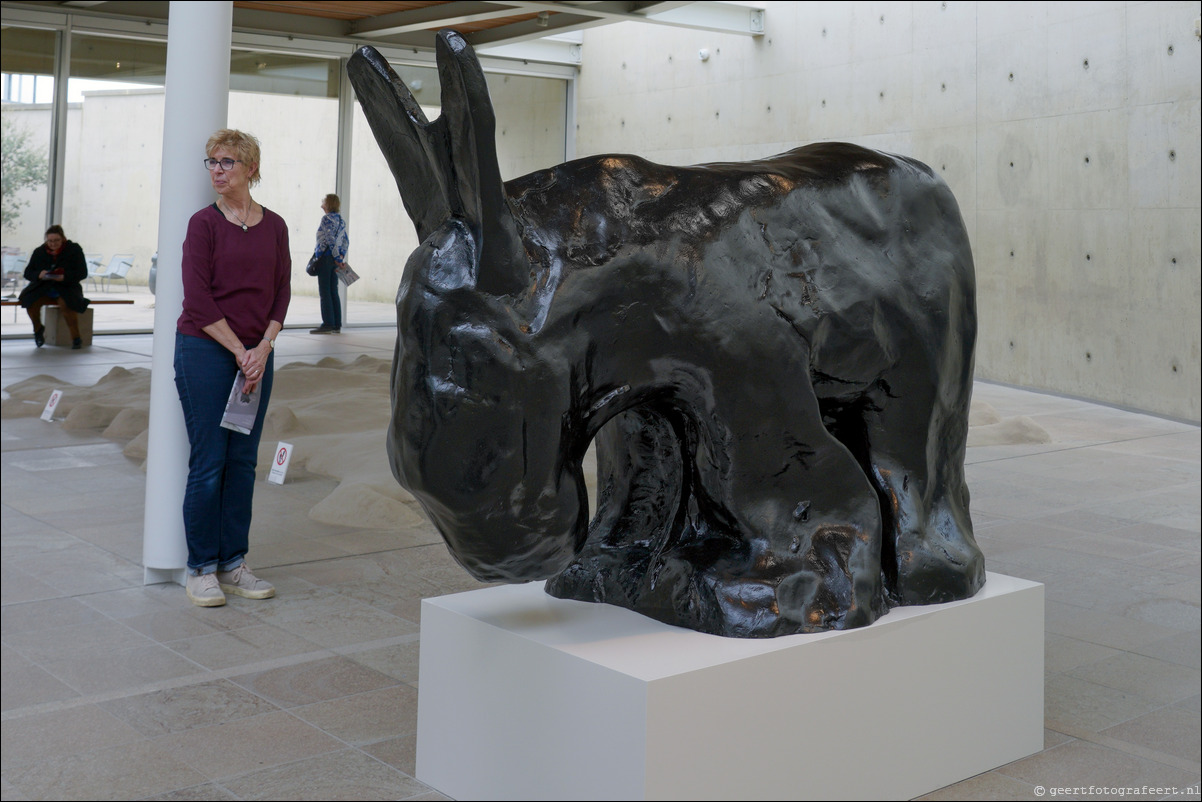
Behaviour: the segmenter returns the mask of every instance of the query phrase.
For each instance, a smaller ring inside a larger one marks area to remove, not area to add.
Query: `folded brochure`
[[[236,375],[220,426],[245,434],[250,434],[254,426],[258,411],[260,399],[260,385],[256,385],[254,391],[250,393],[245,392],[246,378],[240,369]]]

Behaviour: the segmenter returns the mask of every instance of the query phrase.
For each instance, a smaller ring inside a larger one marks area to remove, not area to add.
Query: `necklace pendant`
[[[248,230],[248,228],[246,224],[242,222],[241,227],[244,232]]]

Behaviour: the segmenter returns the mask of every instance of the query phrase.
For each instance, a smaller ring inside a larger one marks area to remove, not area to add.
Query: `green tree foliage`
[[[44,185],[47,179],[48,163],[45,153],[45,148],[39,149],[31,142],[30,132],[4,115],[0,124],[2,131],[2,175],[0,181],[2,192],[2,226],[5,231],[15,230],[19,214],[29,203],[28,199],[18,197],[22,190]]]

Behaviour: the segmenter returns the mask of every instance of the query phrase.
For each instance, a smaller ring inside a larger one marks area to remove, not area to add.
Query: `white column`
[[[174,350],[176,322],[182,310],[182,246],[190,217],[214,199],[209,177],[202,164],[209,135],[227,125],[233,2],[227,0],[192,2],[172,0],[169,7],[163,150],[160,194],[158,248],[143,548],[144,583],[183,582],[187,556],[182,510],[188,468],[189,443],[174,380]]]
[[[53,85],[53,112],[51,116],[51,141],[53,145],[50,153],[49,180],[50,187],[46,226],[62,224],[62,216],[65,179],[66,148],[68,121],[68,95],[72,39],[70,17],[66,29],[59,32],[57,38],[55,77]],[[37,83],[35,77],[34,86],[34,97],[36,103]]]
[[[348,226],[348,235],[350,231],[351,166],[355,101],[355,96],[346,67],[348,59],[344,58],[339,61],[340,80],[338,118],[339,131],[336,170],[336,190],[341,202],[341,213]],[[339,280],[337,286],[342,313],[341,318],[343,328],[349,325],[348,287]],[[348,248],[347,261],[353,265]]]

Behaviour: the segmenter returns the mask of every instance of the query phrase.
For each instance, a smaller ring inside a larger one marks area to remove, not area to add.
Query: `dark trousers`
[[[273,356],[269,357],[261,384],[261,398],[255,423],[250,434],[243,434],[220,426],[235,377],[239,369],[234,355],[216,341],[177,333],[175,353],[175,379],[182,406],[190,444],[189,471],[183,508],[189,571],[194,574],[231,570],[241,563],[247,552],[259,445],[273,382]]]
[[[320,308],[322,320],[322,326],[337,329],[341,329],[342,317],[341,302],[339,292],[339,280],[336,271],[338,265],[328,250],[320,259],[317,268],[317,277],[319,285]]]
[[[66,303],[61,297],[55,298],[44,296],[33,301],[27,310],[34,328],[35,333],[43,328],[41,317],[43,307],[56,305],[59,307],[73,339],[81,339],[77,313],[68,307]]]

